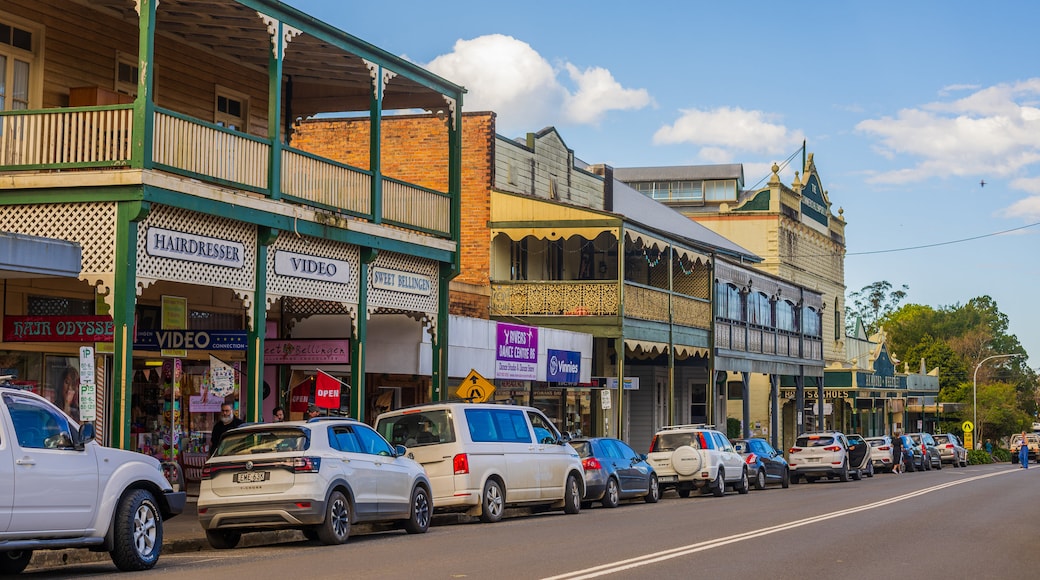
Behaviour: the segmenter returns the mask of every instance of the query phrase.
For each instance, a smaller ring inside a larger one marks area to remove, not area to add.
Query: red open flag
[[[334,377],[324,372],[319,370],[316,377],[315,404],[318,408],[335,409],[340,409],[340,381]]]

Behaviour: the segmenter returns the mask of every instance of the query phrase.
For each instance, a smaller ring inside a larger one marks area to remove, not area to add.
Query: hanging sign
[[[315,404],[318,408],[335,409],[340,409],[340,381],[331,375],[319,370],[316,377]]]
[[[210,370],[212,378],[212,386],[210,392],[219,397],[226,397],[234,392],[234,368],[215,357],[210,354]]]

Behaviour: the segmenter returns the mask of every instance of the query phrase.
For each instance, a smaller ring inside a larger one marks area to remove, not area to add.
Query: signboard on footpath
[[[89,346],[80,347],[79,354],[80,375],[79,416],[79,421],[95,421],[97,417],[97,396],[94,348]]]

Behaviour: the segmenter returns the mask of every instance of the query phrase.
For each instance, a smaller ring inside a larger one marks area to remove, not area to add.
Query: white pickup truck
[[[109,552],[116,567],[125,571],[149,569],[155,565],[162,550],[162,521],[182,512],[186,498],[184,491],[175,492],[163,474],[156,459],[133,452],[103,447],[95,442],[93,424],[79,426],[49,401],[32,393],[0,385],[0,575],[21,573],[29,563],[34,550],[78,548]]]

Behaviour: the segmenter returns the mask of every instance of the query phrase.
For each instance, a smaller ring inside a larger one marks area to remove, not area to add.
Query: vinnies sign
[[[496,329],[496,379],[537,380],[538,334],[538,328],[499,322]]]

